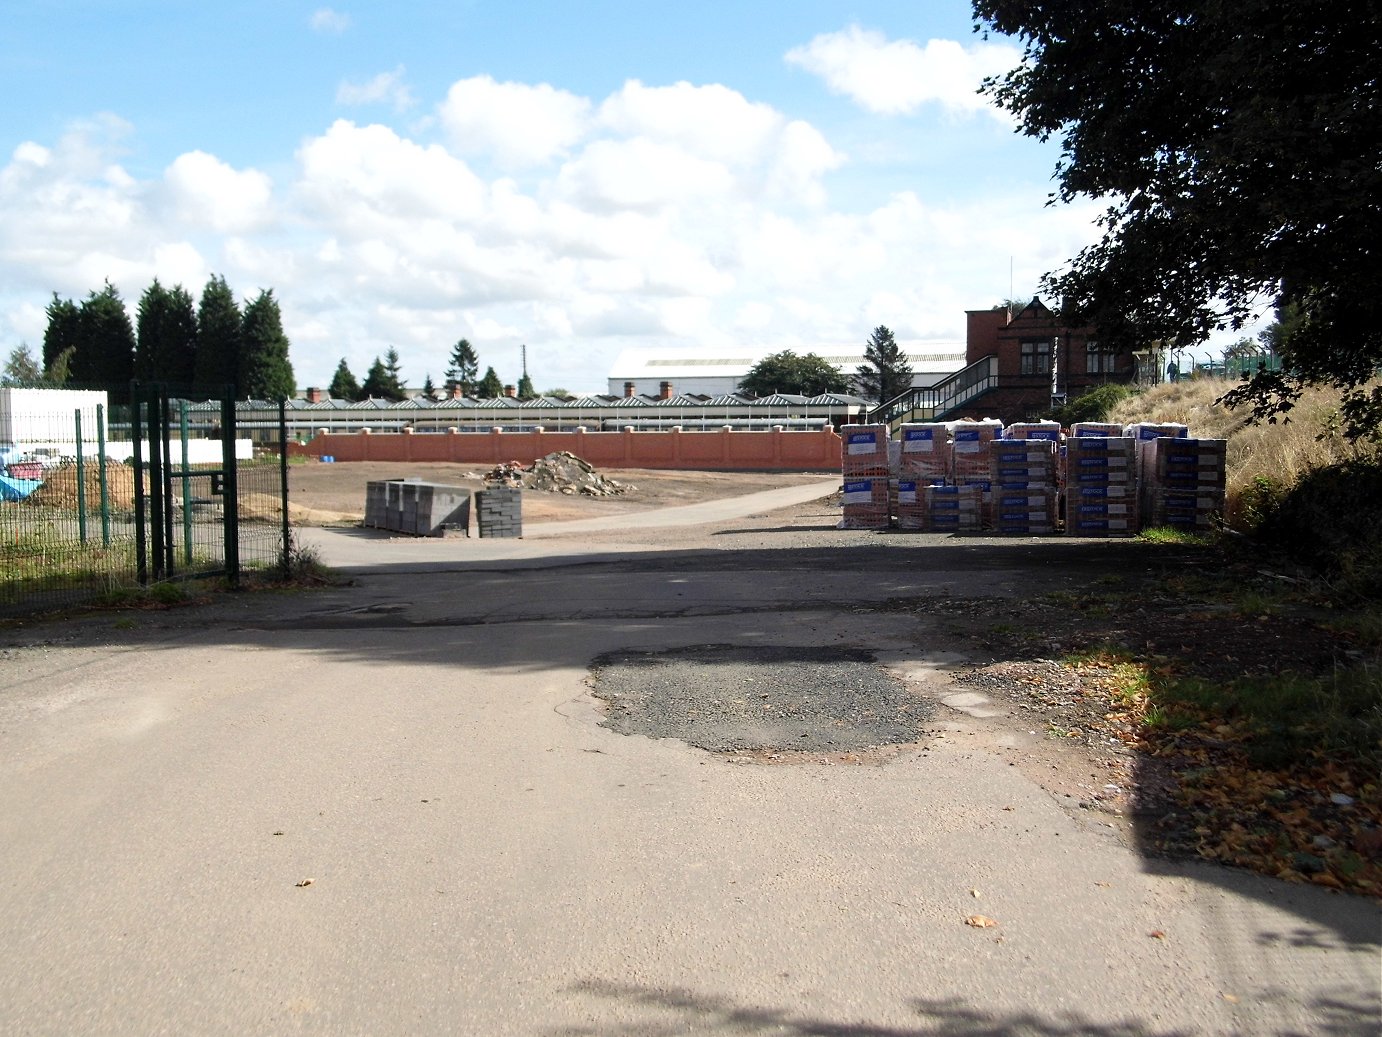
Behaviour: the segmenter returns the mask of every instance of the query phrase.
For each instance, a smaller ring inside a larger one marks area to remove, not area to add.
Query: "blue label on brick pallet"
[[[1000,495],[997,499],[999,508],[1035,507],[1040,508],[1045,506],[1047,496],[1043,493],[1034,493],[1032,494],[1010,495]]]
[[[1110,455],[1082,456],[1077,458],[1077,467],[1092,468],[1126,467],[1129,459],[1127,455]]]
[[[934,446],[934,429],[905,429],[903,436],[903,452],[931,452]]]
[[[878,436],[874,433],[849,433],[847,443],[847,452],[852,455],[862,455],[880,453]]]
[[[1078,514],[1095,516],[1102,515],[1127,515],[1129,508],[1126,503],[1116,503],[1103,502],[1099,503],[1083,503],[1077,506]]]
[[[845,481],[843,485],[843,503],[848,504],[868,504],[873,503],[873,480],[869,479]]]
[[[911,505],[916,503],[918,498],[917,487],[917,482],[910,480],[903,480],[898,482],[898,503]]]

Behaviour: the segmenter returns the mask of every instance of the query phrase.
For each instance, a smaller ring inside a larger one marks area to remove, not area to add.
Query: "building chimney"
[[[305,395],[306,401],[310,404],[314,404],[324,402],[326,398],[325,392],[319,388],[313,387],[308,387],[305,391]]]
[[[456,400],[464,397],[464,384],[459,382],[455,382],[450,385],[450,399]]]
[[[635,382],[631,381],[626,381],[624,384],[624,392],[623,394],[625,398],[632,398],[635,394]]]
[[[510,398],[516,398],[516,387],[513,385],[504,385],[503,389],[505,397]]]
[[[669,381],[661,381],[659,387],[659,399],[665,401],[672,399],[672,383]]]

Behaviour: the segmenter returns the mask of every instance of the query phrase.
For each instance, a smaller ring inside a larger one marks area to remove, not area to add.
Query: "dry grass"
[[[1271,424],[1250,424],[1247,408],[1232,410],[1215,401],[1236,384],[1213,379],[1194,379],[1155,386],[1116,405],[1109,420],[1120,422],[1172,422],[1186,424],[1195,438],[1227,439],[1227,511],[1230,524],[1236,524],[1244,491],[1261,478],[1283,488],[1293,486],[1306,471],[1358,457],[1358,450],[1337,433],[1339,394],[1320,389],[1308,390],[1289,415],[1289,420]]]

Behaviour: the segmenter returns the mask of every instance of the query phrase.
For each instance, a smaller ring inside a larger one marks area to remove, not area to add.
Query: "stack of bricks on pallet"
[[[1020,535],[1048,534],[1055,531],[1057,491],[1057,444],[1049,439],[1003,439],[993,441],[991,448],[994,527],[999,534]]]
[[[485,488],[477,493],[477,521],[480,538],[513,538],[522,536],[521,504],[522,500],[522,490],[514,487]]]
[[[373,481],[367,482],[364,526],[419,536],[469,535],[470,493],[468,489],[423,482],[419,479]]]
[[[1143,485],[1143,513],[1149,526],[1167,526],[1189,530],[1207,530],[1212,528],[1213,516],[1223,512],[1225,493],[1226,440],[1175,438],[1161,438],[1150,441],[1150,453]]]
[[[1147,483],[1149,462],[1151,457],[1152,443],[1159,438],[1187,438],[1190,432],[1187,425],[1175,423],[1135,423],[1125,427],[1123,434],[1137,441],[1135,468],[1136,481],[1139,487],[1145,487]]]
[[[1067,442],[1065,504],[1065,530],[1067,535],[1084,536],[1129,536],[1138,529],[1134,466],[1136,441],[1120,434],[1112,436],[1074,435]]]
[[[981,522],[986,525],[991,524],[992,499],[991,448],[993,441],[1002,434],[1003,426],[999,421],[960,421],[952,424],[951,470],[953,483],[960,486],[978,486],[982,494]]]
[[[1072,437],[1121,437],[1125,435],[1125,428],[1122,424],[1105,422],[1076,422],[1071,427],[1070,432]]]
[[[890,457],[890,439],[888,426],[880,424],[844,425],[841,430],[842,439],[843,513],[841,529],[888,529],[891,523],[891,509],[889,497]]]
[[[952,463],[949,425],[941,423],[904,423],[899,430],[901,435],[898,474],[900,480],[910,480],[922,485],[946,483],[952,476]]]
[[[927,484],[906,480],[899,482],[898,528],[928,532],[958,532],[971,533],[981,531],[983,524],[983,489],[976,484],[967,486]]]
[[[879,477],[845,478],[843,484],[843,515],[840,528],[847,529],[889,529],[891,522],[891,510],[889,493],[890,481],[886,476]]]

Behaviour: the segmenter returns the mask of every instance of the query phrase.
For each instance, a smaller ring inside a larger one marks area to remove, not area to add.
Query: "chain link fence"
[[[0,389],[0,617],[9,618],[86,603],[141,586],[205,576],[222,576],[234,584],[243,570],[287,565],[286,478],[282,434],[269,438],[261,432],[259,444],[237,437],[233,404],[172,396],[164,387],[135,387],[127,393],[86,390]]]

